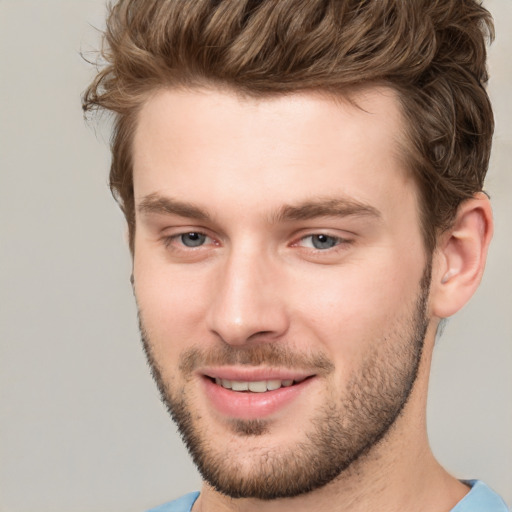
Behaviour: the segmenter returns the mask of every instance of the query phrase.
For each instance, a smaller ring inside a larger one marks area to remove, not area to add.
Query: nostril
[[[252,341],[254,339],[263,337],[270,336],[272,335],[272,331],[270,331],[266,330],[268,331],[261,331],[254,333],[247,338],[248,341]]]

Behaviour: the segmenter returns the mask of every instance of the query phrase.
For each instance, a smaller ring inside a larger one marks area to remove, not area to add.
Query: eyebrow
[[[187,218],[203,221],[207,221],[211,219],[210,215],[205,210],[187,202],[176,200],[172,198],[162,196],[156,193],[153,193],[143,198],[137,209],[142,214],[149,214],[153,213],[158,214],[175,215]]]
[[[305,201],[294,205],[284,205],[270,215],[269,220],[271,224],[275,224],[294,221],[310,220],[323,217],[342,217],[353,216],[381,218],[381,213],[373,206],[349,198],[322,198]],[[157,193],[153,193],[143,198],[137,208],[140,214],[154,214],[175,215],[201,221],[211,221],[212,217],[207,211],[190,203],[163,196]]]
[[[359,216],[366,217],[381,218],[381,213],[375,207],[352,199],[344,198],[321,198],[300,203],[296,205],[285,205],[278,210],[271,218],[272,223],[291,221],[309,220],[324,217],[336,217]]]

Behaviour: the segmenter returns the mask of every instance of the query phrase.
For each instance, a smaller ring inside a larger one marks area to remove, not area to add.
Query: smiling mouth
[[[265,393],[269,391],[274,391],[279,389],[294,386],[312,377],[307,377],[295,380],[288,379],[284,380],[273,379],[269,380],[251,381],[241,381],[217,378],[206,376],[217,385],[229,390],[238,392],[261,393]]]

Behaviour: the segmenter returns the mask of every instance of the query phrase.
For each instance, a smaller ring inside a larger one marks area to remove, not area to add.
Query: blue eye
[[[319,234],[315,235],[312,235],[309,237],[311,241],[311,244],[315,249],[320,250],[329,249],[339,244],[340,240],[339,238],[323,234]]]
[[[180,239],[183,245],[187,247],[198,247],[204,244],[207,238],[208,237],[204,234],[196,232],[185,233],[180,235]]]
[[[301,240],[299,245],[320,251],[324,251],[330,249],[346,241],[344,239],[336,236],[331,236],[320,233],[316,235],[310,235],[306,236]]]
[[[320,233],[318,234],[314,234],[303,237],[298,244],[299,245],[306,248],[322,251],[326,251],[334,248],[341,245],[350,243],[350,241],[340,237]]]

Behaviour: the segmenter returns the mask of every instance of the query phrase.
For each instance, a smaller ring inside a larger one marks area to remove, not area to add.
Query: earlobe
[[[434,258],[434,269],[431,287],[431,302],[432,314],[440,318],[445,318],[453,315],[467,303],[476,290],[482,278],[489,244],[492,237],[493,225],[491,206],[488,197],[483,193],[478,193],[471,199],[464,201],[459,207],[451,228],[441,235]]]

